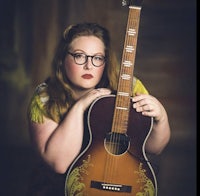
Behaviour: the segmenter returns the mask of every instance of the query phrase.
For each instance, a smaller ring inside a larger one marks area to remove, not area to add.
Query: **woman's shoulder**
[[[47,83],[43,82],[44,83],[39,84],[35,89],[34,93],[32,97],[33,100],[36,99],[38,103],[38,104],[43,105],[44,105],[48,102],[49,98],[48,91],[48,87]]]
[[[39,96],[40,100],[42,103],[46,103],[49,99],[48,91],[48,87],[47,83],[44,82],[40,84],[35,88],[35,93],[34,94],[35,96]]]
[[[41,123],[43,122],[43,116],[46,115],[46,110],[45,106],[49,100],[48,90],[48,86],[45,82],[40,84],[36,87],[32,97],[31,98],[28,109],[28,116],[30,120],[34,122]]]
[[[42,82],[44,83],[40,83],[37,87],[36,85],[35,92],[40,92],[47,88],[48,86],[46,82]]]

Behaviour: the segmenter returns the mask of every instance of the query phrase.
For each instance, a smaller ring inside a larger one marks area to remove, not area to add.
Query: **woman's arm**
[[[35,147],[44,161],[53,168],[56,172],[60,173],[64,173],[77,155],[80,151],[82,144],[83,135],[84,131],[83,117],[85,111],[92,102],[93,100],[102,95],[110,94],[110,90],[106,89],[101,89],[99,90],[93,90],[88,93],[78,100],[74,105],[69,111],[63,121],[59,124],[48,118],[44,118],[44,122],[40,124],[34,122],[30,122],[30,132],[33,143]]]

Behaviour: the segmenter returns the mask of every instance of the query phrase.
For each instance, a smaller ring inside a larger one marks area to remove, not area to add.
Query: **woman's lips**
[[[93,75],[89,74],[85,74],[81,76],[81,77],[85,79],[89,79],[93,78]]]

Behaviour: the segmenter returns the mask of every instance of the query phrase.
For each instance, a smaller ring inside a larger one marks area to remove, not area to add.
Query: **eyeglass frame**
[[[91,57],[91,61],[93,65],[93,66],[97,67],[101,67],[106,61],[106,57],[102,55],[87,55],[84,53],[79,52],[81,53],[76,52],[78,53],[72,53],[68,51],[67,53],[71,55],[74,59],[74,60],[77,65],[83,65],[87,63],[88,62],[88,58]],[[98,56],[103,58],[103,63],[101,65],[97,66],[93,63],[93,59],[94,57],[98,57]],[[86,62],[82,63],[81,64],[76,62],[76,55],[79,54],[86,56],[85,57],[85,61]]]

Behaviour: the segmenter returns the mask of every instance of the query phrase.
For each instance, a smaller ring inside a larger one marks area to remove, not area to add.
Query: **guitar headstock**
[[[137,6],[141,6],[141,5],[143,1],[144,0],[122,0],[122,6],[131,6],[132,5]]]

